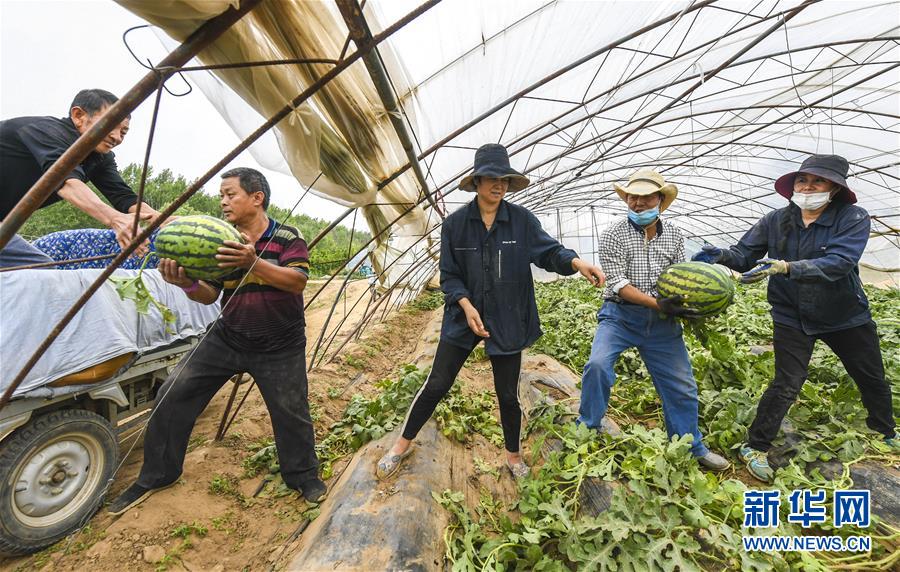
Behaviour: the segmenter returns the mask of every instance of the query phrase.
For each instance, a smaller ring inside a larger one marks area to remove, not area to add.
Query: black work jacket
[[[790,262],[790,274],[770,276],[768,283],[768,295],[773,321],[800,330],[810,336],[853,328],[872,321],[868,302],[859,275],[858,264],[868,241],[871,225],[868,213],[861,207],[835,201],[808,228],[803,225],[801,209],[792,204],[767,214],[745,233],[738,244],[723,251],[722,264],[740,272],[749,271],[763,255]]]
[[[4,219],[31,187],[80,136],[71,119],[50,117],[20,117],[0,121],[0,220]],[[66,176],[65,180],[76,178],[85,183],[92,182],[116,210],[124,213],[137,202],[137,196],[119,174],[114,153],[103,154],[93,151]],[[61,183],[39,208],[50,205],[61,200],[56,191],[65,183]]]
[[[563,275],[573,275],[572,261],[578,256],[575,252],[564,247],[543,230],[537,218],[524,207],[501,201],[492,229],[486,230],[476,200],[448,216],[443,223],[441,235],[440,279],[445,301],[441,340],[470,350],[480,339],[471,331],[458,301],[465,296],[477,309],[490,336],[484,343],[488,355],[514,354],[533,344],[542,334],[537,311],[531,269],[532,263],[545,270]]]

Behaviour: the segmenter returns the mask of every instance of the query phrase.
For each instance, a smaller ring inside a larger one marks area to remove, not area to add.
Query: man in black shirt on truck
[[[0,121],[0,220],[4,219],[33,185],[78,138],[92,127],[118,98],[110,92],[98,89],[87,89],[79,92],[73,100],[68,117],[21,117]],[[63,184],[48,197],[40,208],[64,200],[115,231],[117,241],[123,249],[133,238],[133,214],[137,205],[137,196],[119,174],[112,149],[121,143],[129,129],[130,118],[126,118],[110,132],[84,160],[68,174]],[[40,262],[47,262],[52,260],[16,234],[0,254],[0,267],[15,266]],[[160,213],[143,203],[140,210],[142,220],[150,219]],[[86,185],[92,182],[112,206],[106,204]],[[135,253],[141,256],[147,247],[141,246]]]

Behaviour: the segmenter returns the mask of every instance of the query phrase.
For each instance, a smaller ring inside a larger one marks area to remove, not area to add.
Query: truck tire
[[[58,410],[33,418],[0,444],[0,551],[0,555],[20,555],[33,553],[52,544],[83,526],[100,506],[114,473],[118,456],[118,441],[110,423],[100,415],[84,410]]]

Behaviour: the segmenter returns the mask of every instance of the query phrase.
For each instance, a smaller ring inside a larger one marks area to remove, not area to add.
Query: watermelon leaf
[[[172,327],[176,322],[176,316],[169,308],[155,299],[142,279],[143,272],[149,259],[149,254],[145,259],[137,275],[131,278],[111,276],[107,279],[113,283],[121,300],[132,300],[135,304],[137,311],[141,314],[147,314],[152,303],[162,315],[164,321],[166,333],[172,334],[176,333]]]

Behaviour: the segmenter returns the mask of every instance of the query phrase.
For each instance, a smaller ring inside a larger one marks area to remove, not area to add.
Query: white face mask
[[[808,193],[808,194],[794,192],[790,200],[802,210],[814,211],[822,207],[831,202],[831,192]]]

